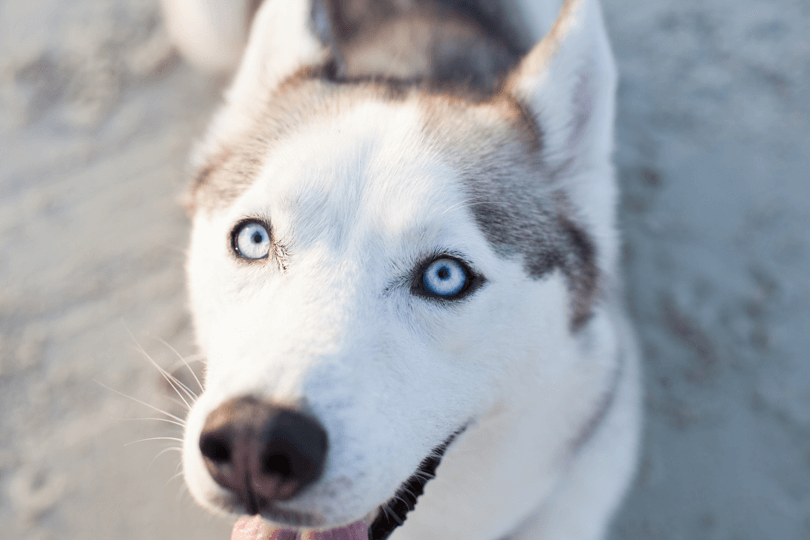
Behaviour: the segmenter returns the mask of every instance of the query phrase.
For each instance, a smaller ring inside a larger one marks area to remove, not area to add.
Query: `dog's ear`
[[[247,46],[234,80],[226,95],[226,103],[248,104],[264,102],[283,81],[302,69],[324,66],[335,61],[336,54],[330,16],[323,0],[264,0],[258,10],[253,21]]]
[[[507,79],[505,89],[530,109],[543,132],[544,152],[547,162],[559,167],[569,164],[584,168],[594,161],[604,160],[611,153],[616,77],[615,66],[602,19],[598,0],[566,0],[551,30],[522,60]]]
[[[548,33],[520,62],[506,80],[504,90],[525,105],[535,119],[542,133],[542,156],[548,172],[568,196],[578,215],[589,230],[603,236],[610,236],[614,228],[614,205],[616,193],[612,162],[614,116],[615,111],[616,68],[608,40],[598,0],[565,0],[556,20]],[[614,246],[604,246],[611,252]],[[611,256],[603,251],[602,256]]]
[[[227,151],[228,145],[244,136],[246,132],[255,126],[255,121],[281,84],[298,73],[325,68],[338,69],[338,57],[333,38],[331,18],[324,0],[263,0],[252,22],[249,39],[240,64],[230,87],[225,93],[224,103],[214,116],[205,136],[193,149],[190,163],[194,178],[205,177]],[[195,181],[191,192],[186,195],[184,205],[192,213],[195,207],[194,197]]]

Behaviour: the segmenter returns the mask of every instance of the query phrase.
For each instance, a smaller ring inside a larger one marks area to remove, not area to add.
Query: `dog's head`
[[[531,381],[532,392],[552,396],[576,368],[577,351],[615,264],[614,189],[610,164],[614,71],[597,4],[569,1],[550,34],[519,63],[493,95],[468,99],[447,91],[389,81],[341,79],[327,24],[315,1],[265,0],[254,21],[252,37],[227,99],[197,157],[198,172],[189,195],[194,219],[188,267],[191,302],[199,344],[207,360],[205,391],[192,408],[186,426],[183,458],[186,481],[196,500],[212,508],[260,514],[284,528],[329,529],[376,517],[377,537],[382,539],[413,504],[402,510],[402,498],[418,495],[448,444],[466,428],[474,426]]]

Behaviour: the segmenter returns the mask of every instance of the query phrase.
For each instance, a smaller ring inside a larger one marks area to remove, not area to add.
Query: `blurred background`
[[[182,415],[182,406],[163,397],[159,374],[143,353],[167,368],[195,351],[185,304],[183,266],[189,224],[179,204],[188,146],[203,130],[223,83],[196,72],[178,58],[167,39],[156,0],[0,0],[0,530],[4,539],[177,539],[224,540],[233,521],[197,510],[176,474],[179,458],[176,426],[148,419],[162,417],[149,405]],[[810,2],[800,0],[602,0],[620,71],[616,161],[623,192],[620,220],[624,233],[627,300],[645,351],[646,420],[643,457],[635,486],[613,527],[612,539],[735,540],[810,538],[810,162]]]

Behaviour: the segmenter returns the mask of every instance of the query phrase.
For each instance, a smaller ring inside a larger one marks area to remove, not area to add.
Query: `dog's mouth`
[[[271,527],[258,516],[242,518],[235,524],[231,540],[327,540],[331,539],[352,540],[387,540],[394,530],[405,523],[408,513],[415,509],[418,498],[423,494],[426,484],[435,477],[435,473],[448,447],[466,428],[465,426],[452,434],[423,460],[413,475],[402,484],[392,499],[382,505],[373,513],[363,519],[345,526],[327,530],[305,532]]]
[[[440,445],[433,450],[422,462],[414,474],[402,484],[393,498],[380,507],[377,517],[371,524],[368,534],[368,540],[386,540],[394,530],[405,522],[408,513],[415,508],[418,497],[422,495],[427,482],[435,477],[435,472],[448,447],[458,435],[462,433],[467,427],[463,427],[451,435]]]

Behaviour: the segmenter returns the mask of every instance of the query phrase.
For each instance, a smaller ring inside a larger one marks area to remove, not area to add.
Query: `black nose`
[[[277,406],[249,396],[225,402],[209,414],[200,437],[199,446],[208,470],[216,482],[235,493],[250,514],[257,514],[273,501],[289,499],[320,477],[324,466],[328,445],[326,432],[316,420],[297,411]]]

